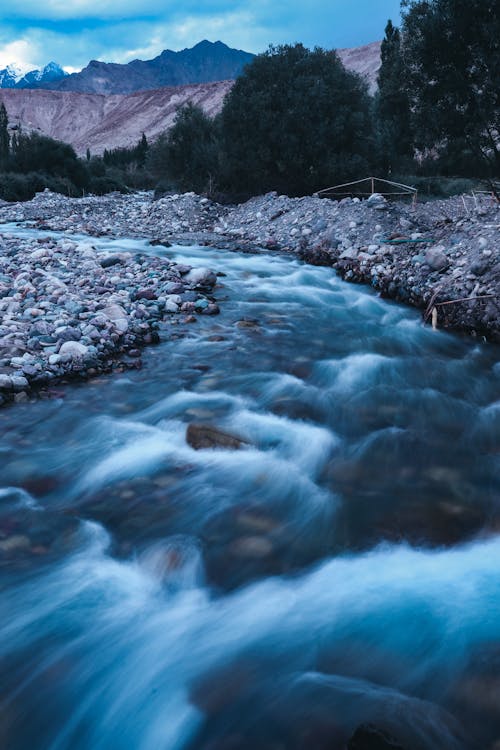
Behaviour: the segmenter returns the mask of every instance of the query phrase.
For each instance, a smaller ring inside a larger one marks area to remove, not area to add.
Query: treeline
[[[373,174],[416,185],[425,193],[461,192],[469,187],[468,177],[486,179],[491,186],[500,173],[500,18],[498,0],[402,0],[402,26],[387,24],[381,50],[381,64],[376,95],[371,96],[362,78],[344,68],[335,52],[319,49],[309,50],[300,44],[273,47],[250,62],[227,96],[220,115],[210,119],[200,107],[190,104],[178,111],[173,127],[150,145],[144,135],[134,148],[108,150],[102,155],[79,159],[72,148],[40,135],[9,134],[6,109],[0,106],[0,196],[9,200],[27,199],[44,186],[71,195],[156,187],[160,190],[191,190],[221,199],[236,200],[272,190],[296,196]]]
[[[221,114],[212,120],[197,106],[189,105],[179,111],[173,128],[156,142],[150,151],[150,169],[166,188],[179,189],[241,197],[272,190],[298,196],[374,173],[400,181],[408,180],[429,192],[457,191],[470,185],[466,178],[492,179],[500,175],[500,45],[500,26],[498,0],[403,0],[401,29],[388,22],[383,40],[377,93],[371,97],[361,77],[345,70],[336,54],[321,49],[309,50],[301,45],[272,47],[249,64],[226,98]]]
[[[3,102],[0,106],[0,198],[9,201],[29,200],[38,192],[46,188],[75,198],[90,193],[100,195],[115,191],[124,192],[134,189],[153,187],[154,181],[146,166],[149,145],[144,134],[136,146],[107,151],[101,156],[92,156],[88,150],[85,159],[79,158],[71,146],[37,133],[24,133],[19,128],[10,133],[7,113]]]

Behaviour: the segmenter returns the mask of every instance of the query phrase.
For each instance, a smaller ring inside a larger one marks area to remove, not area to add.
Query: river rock
[[[215,274],[210,269],[201,267],[199,268],[194,268],[187,273],[185,277],[186,281],[191,285],[198,287],[212,288],[216,283],[217,279]]]
[[[0,374],[0,391],[11,391],[13,388],[12,378],[5,374]]]
[[[63,343],[58,353],[62,356],[69,356],[71,359],[76,360],[81,359],[87,354],[88,350],[87,346],[76,341],[68,341]]]
[[[115,254],[110,254],[102,257],[99,261],[101,267],[105,269],[115,265],[119,264],[123,261],[120,256]]]
[[[124,334],[128,331],[129,326],[128,321],[127,314],[123,308],[117,304],[113,304],[106,307],[102,312],[107,318],[113,322],[114,326],[119,333]]]
[[[18,393],[22,392],[25,389],[29,388],[29,382],[25,377],[21,376],[12,376],[11,379],[13,390]]]
[[[192,423],[188,425],[186,436],[187,443],[196,450],[215,448],[220,448],[236,450],[242,448],[246,441],[234,435],[230,434],[210,425]]]
[[[429,266],[433,270],[442,272],[446,270],[449,266],[450,262],[444,251],[445,248],[442,246],[437,246],[427,250],[425,254],[425,261]]]

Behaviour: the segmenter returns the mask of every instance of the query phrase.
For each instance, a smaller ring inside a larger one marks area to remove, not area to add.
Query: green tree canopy
[[[231,189],[249,193],[276,190],[296,195],[308,193],[336,182],[366,175],[373,155],[374,139],[369,97],[364,83],[357,75],[346,71],[336,54],[318,48],[312,51],[298,44],[294,46],[271,47],[267,52],[257,56],[238,79],[226,99],[221,117],[225,157],[226,179]]]
[[[406,88],[412,109],[417,147],[455,148],[457,143],[463,142],[476,159],[487,165],[491,172],[500,172],[500,17],[498,0],[403,0],[403,52],[405,64]]]

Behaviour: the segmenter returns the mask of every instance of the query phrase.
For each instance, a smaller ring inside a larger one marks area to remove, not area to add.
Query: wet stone
[[[188,425],[186,436],[186,440],[189,445],[196,450],[218,448],[237,450],[243,447],[247,443],[243,439],[234,435],[230,434],[210,425],[192,423]]]

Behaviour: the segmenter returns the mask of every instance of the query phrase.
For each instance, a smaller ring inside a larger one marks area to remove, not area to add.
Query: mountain
[[[166,87],[156,90],[141,91],[128,95],[104,95],[44,90],[5,89],[0,91],[0,102],[4,103],[8,113],[9,125],[12,129],[22,126],[24,132],[37,132],[71,144],[80,155],[84,155],[88,146],[93,154],[101,154],[105,149],[135,145],[144,131],[150,142],[172,125],[178,107],[190,102],[200,106],[212,117],[221,110],[224,97],[233,85],[233,80],[212,83],[178,87]]]
[[[26,72],[24,72],[19,68],[14,65],[9,65],[4,69],[0,71],[0,88],[35,88],[42,87],[58,81],[67,76],[67,74],[56,62],[50,62],[42,69],[37,69]]]
[[[234,79],[253,58],[253,54],[231,48],[219,41],[214,43],[204,40],[191,48],[177,52],[166,50],[152,60],[145,61],[135,60],[127,64],[108,63],[92,60],[81,72],[72,74],[59,81],[39,84],[39,87],[62,91],[75,91],[85,93],[112,94],[126,94],[138,91],[155,89],[167,86],[178,86]]]
[[[30,88],[43,87],[47,84],[58,82],[69,75],[55,62],[49,62],[42,70],[32,70],[22,77],[18,82],[16,88]]]
[[[0,70],[0,88],[15,88],[19,80],[23,79],[23,71],[14,64],[10,64],[5,68]]]

